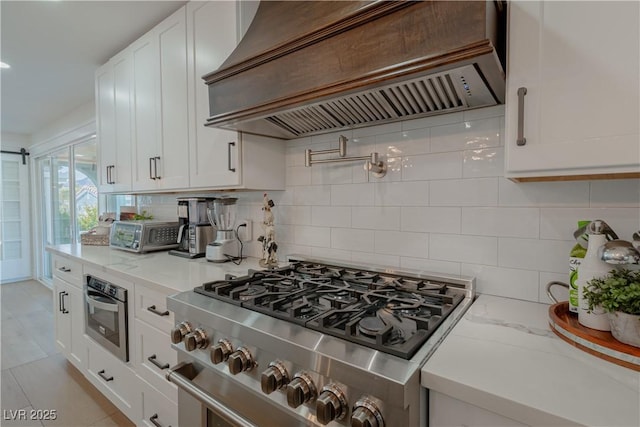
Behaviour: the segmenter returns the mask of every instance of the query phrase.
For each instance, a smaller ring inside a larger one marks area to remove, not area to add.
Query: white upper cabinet
[[[510,1],[505,154],[505,176],[515,180],[586,179],[640,177],[640,86],[640,2],[558,2],[552,1],[540,2]],[[526,87],[521,120],[518,116],[520,106],[517,91]],[[519,120],[524,140],[519,146]]]
[[[190,184],[192,188],[222,188],[284,189],[284,142],[269,138],[246,135],[241,136],[238,132],[204,126],[209,115],[209,99],[208,86],[203,82],[202,76],[217,69],[236,47],[239,34],[248,20],[241,17],[255,13],[255,8],[244,4],[244,10],[239,14],[241,3],[227,2],[189,2],[187,6],[187,37],[189,71],[188,75],[189,111],[192,132],[189,142],[190,164]]]
[[[131,47],[133,62],[133,112],[134,134],[133,146],[134,168],[133,191],[148,191],[184,188],[188,187],[188,133],[186,79],[187,66],[186,51],[186,35],[185,8],[181,8],[140,39],[133,43]]]
[[[97,70],[95,78],[96,86],[96,109],[100,167],[99,182],[99,191],[104,193],[115,192],[126,192],[131,190],[131,57],[128,52],[122,52]]]

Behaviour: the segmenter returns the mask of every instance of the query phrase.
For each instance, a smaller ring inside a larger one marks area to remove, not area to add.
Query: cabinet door
[[[70,286],[60,279],[54,276],[53,281],[53,293],[54,315],[54,321],[55,339],[56,345],[67,358],[71,351],[71,317]]]
[[[506,130],[506,173],[508,177],[580,176],[588,177],[605,174],[640,173],[639,115],[640,47],[640,4],[636,2],[511,2],[510,8]],[[518,100],[517,89],[526,86],[527,92],[524,98],[524,129],[525,145],[517,146]]]
[[[114,111],[115,141],[116,159],[115,166],[110,173],[113,184],[113,191],[117,192],[130,191],[131,187],[131,93],[132,67],[132,61],[130,51],[126,51],[112,59],[113,68],[114,90]]]
[[[86,342],[84,336],[85,323],[84,306],[84,294],[82,290],[72,286],[68,286],[68,291],[69,295],[65,300],[65,306],[70,312],[71,325],[70,326],[70,342],[68,358],[81,372],[85,372],[86,364],[85,356],[86,352]]]
[[[186,21],[186,8],[183,7],[160,24],[154,30],[157,38],[159,49],[159,87],[157,92],[160,96],[160,136],[159,140],[160,146],[158,164],[158,187],[164,189],[187,188],[189,184],[188,123],[187,78]]]
[[[193,132],[189,140],[190,166],[190,187],[235,186],[241,184],[240,144],[235,131],[204,127],[206,120],[209,116],[209,99],[208,88],[201,77],[206,74],[217,69],[235,48],[237,35],[236,2],[189,2],[187,6],[188,85],[189,103],[189,111]]]
[[[156,190],[157,175],[161,177],[156,157],[160,156],[157,146],[158,131],[157,90],[158,58],[158,49],[153,33],[148,33],[131,45],[133,70],[133,97],[132,101],[133,139],[132,147],[133,153],[133,179],[132,184],[133,190]]]
[[[110,178],[111,172],[116,163],[115,124],[115,110],[114,87],[113,68],[111,63],[107,63],[98,69],[95,74],[96,117],[97,136],[99,149],[99,191],[102,193],[113,191]]]

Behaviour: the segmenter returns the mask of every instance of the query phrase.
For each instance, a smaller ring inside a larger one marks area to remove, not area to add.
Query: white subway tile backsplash
[[[292,187],[293,194],[292,203],[294,205],[330,205],[332,192],[329,186],[317,185],[319,186],[304,186]]]
[[[464,121],[450,125],[438,126],[431,128],[431,152],[444,152],[457,151],[469,149],[479,149],[499,146],[501,130],[499,117],[488,118],[470,121]]]
[[[380,230],[400,230],[400,207],[352,207],[351,210],[352,215],[351,228],[358,228]]]
[[[575,243],[571,241],[547,240],[507,238],[500,237],[498,244],[498,265],[503,267],[530,270],[543,271],[562,273],[568,269],[567,262],[568,256],[572,247]]]
[[[338,227],[347,228],[351,227],[352,219],[351,212],[353,208],[350,207],[314,206],[311,211],[311,223],[313,226],[332,227]]]
[[[500,177],[499,182],[499,206],[506,206],[558,207],[589,207],[589,182],[583,181],[559,182],[537,182],[517,183]]]
[[[419,258],[428,258],[429,252],[429,235],[426,233],[415,233],[391,231],[376,231],[374,238],[374,249],[376,253],[383,254],[388,254]]]
[[[400,267],[403,269],[409,269],[426,274],[432,273],[435,274],[456,276],[457,277],[461,275],[461,264],[457,262],[442,261],[409,257],[401,257],[400,262]]]
[[[273,208],[272,213],[273,211],[275,222],[278,224],[301,225],[311,225],[311,206],[278,206]]]
[[[343,228],[331,228],[331,248],[355,251],[373,251],[374,245],[374,230],[363,230]]]
[[[378,153],[390,157],[397,157],[424,154],[430,153],[429,134],[429,129],[415,129],[378,136],[376,139]]]
[[[496,206],[498,199],[498,178],[480,178],[476,179],[468,179],[452,180],[432,181],[430,185],[430,205],[435,206]]]
[[[459,234],[461,230],[461,208],[428,207],[401,207],[401,230],[409,232],[425,232],[448,233]]]
[[[414,181],[425,180],[462,178],[463,152],[451,152],[449,153],[443,153],[423,155],[408,156],[402,158],[402,181]]]
[[[575,241],[572,235],[579,219],[604,219],[624,239],[631,239],[632,232],[640,230],[640,180],[617,180],[531,183],[515,183],[504,178],[504,105],[350,130],[345,129],[330,133],[286,142],[286,190],[268,192],[274,203],[279,258],[284,261],[289,254],[335,259],[356,264],[373,264],[454,276],[469,275],[477,277],[478,292],[549,303],[544,288],[550,280],[568,280],[568,254]],[[348,138],[347,156],[364,155],[377,151],[388,165],[387,176],[376,179],[363,168],[364,161],[304,166],[304,151],[337,148],[340,134]],[[262,233],[262,191],[233,193],[238,199],[238,217],[254,220],[254,238]],[[176,220],[176,194],[137,196],[137,206],[149,210],[156,218]],[[245,255],[261,256],[261,244],[255,240],[245,244]]]
[[[523,270],[471,264],[462,264],[462,275],[471,276],[476,277],[477,293],[495,295],[524,300],[538,302],[539,286],[539,276],[538,271]]]
[[[538,208],[462,208],[462,234],[507,237],[538,238],[539,234],[540,212]]]
[[[400,256],[385,255],[372,253],[353,251],[351,257],[352,262],[358,264],[371,264],[383,267],[400,267]]]
[[[492,147],[492,148],[469,150],[465,150],[463,156],[463,178],[492,177],[501,177],[504,173],[504,147]]]
[[[374,186],[367,183],[360,184],[355,184],[333,185],[330,187],[331,205],[336,206],[373,206],[374,200]]]
[[[331,229],[327,227],[299,226],[294,226],[294,243],[298,245],[305,245],[315,247],[330,247],[331,243]]]
[[[429,181],[407,181],[405,182],[379,182],[374,184],[374,201],[376,206],[429,206]]]
[[[548,296],[546,292],[546,287],[549,282],[556,281],[567,283],[569,279],[568,264],[568,256],[567,259],[567,271],[565,274],[559,273],[540,272],[538,298],[538,302],[548,304],[552,304],[554,303]],[[558,301],[568,301],[568,289],[560,286],[553,286],[550,291]]]
[[[429,248],[429,255],[430,259],[467,263],[480,264],[492,266],[496,266],[498,258],[498,237],[468,236],[449,234],[437,234],[433,233],[430,235]]]
[[[590,207],[640,207],[640,179],[630,179],[628,180],[612,180],[592,181],[590,190]]]

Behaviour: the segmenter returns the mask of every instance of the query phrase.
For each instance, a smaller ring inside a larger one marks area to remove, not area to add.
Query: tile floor
[[[60,354],[55,347],[53,327],[53,303],[51,290],[36,281],[26,281],[0,285],[1,311],[1,392],[0,396],[2,413],[0,420],[0,426],[42,426],[55,425],[69,427],[134,426],[125,416],[85,379],[83,375]],[[56,410],[56,420],[29,421],[29,410]],[[27,421],[16,419],[20,409],[26,410]]]

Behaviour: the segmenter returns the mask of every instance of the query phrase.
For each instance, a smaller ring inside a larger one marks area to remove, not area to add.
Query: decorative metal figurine
[[[260,236],[257,240],[262,243],[262,259],[260,259],[259,264],[263,267],[268,267],[277,266],[278,261],[276,252],[278,246],[275,240],[275,232],[274,217],[271,210],[274,206],[274,202],[268,198],[267,193],[264,193],[263,198],[263,205],[262,209],[264,213],[263,217],[263,221],[261,225],[264,231],[264,235]]]

